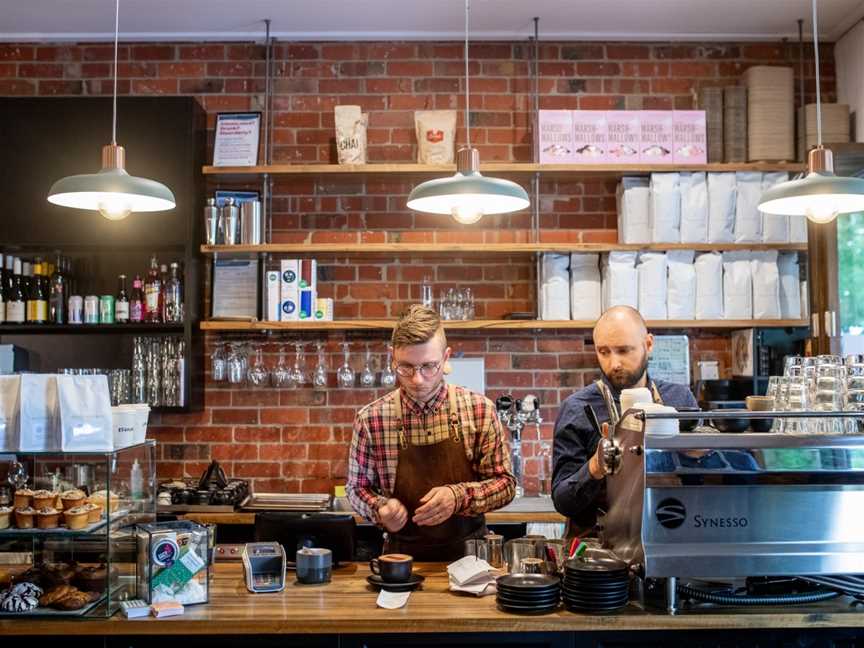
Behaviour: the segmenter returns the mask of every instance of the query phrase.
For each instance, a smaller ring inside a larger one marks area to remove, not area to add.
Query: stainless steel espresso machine
[[[629,409],[604,445],[609,510],[599,523],[602,543],[630,565],[637,577],[643,602],[677,612],[682,605],[708,603],[728,605],[811,603],[845,594],[856,599],[864,595],[864,561],[864,435],[844,435],[757,433],[726,434],[699,427],[695,433],[668,433],[669,418],[693,418],[693,414],[655,414]],[[825,413],[760,412],[702,413],[698,416],[709,418],[825,417]],[[837,413],[838,417],[853,418],[861,414]]]

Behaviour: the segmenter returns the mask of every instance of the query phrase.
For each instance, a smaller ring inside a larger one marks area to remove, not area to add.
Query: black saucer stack
[[[525,614],[540,614],[552,612],[559,607],[561,590],[560,579],[556,576],[537,574],[513,574],[500,577],[496,580],[497,590],[497,603],[500,609],[507,612]]]
[[[570,560],[565,563],[563,587],[563,601],[568,610],[580,612],[609,612],[614,611],[626,605],[629,599],[629,571],[626,563],[610,557],[585,560],[577,559]]]

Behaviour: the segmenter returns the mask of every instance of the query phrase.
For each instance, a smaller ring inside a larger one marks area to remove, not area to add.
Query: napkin
[[[375,603],[380,607],[386,609],[397,609],[405,606],[410,596],[411,592],[394,592],[382,589]]]
[[[500,574],[499,570],[495,569],[486,561],[475,556],[466,556],[447,566],[450,590],[469,593],[478,596],[494,594],[497,590],[495,580]]]

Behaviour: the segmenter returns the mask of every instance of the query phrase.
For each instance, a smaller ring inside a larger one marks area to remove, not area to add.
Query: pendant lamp
[[[119,0],[115,0],[114,71],[112,137],[111,144],[102,147],[102,169],[97,173],[64,177],[53,184],[47,198],[50,203],[66,207],[99,211],[108,220],[122,220],[132,212],[146,212],[173,209],[176,204],[175,197],[168,187],[153,180],[132,176],[125,170],[125,149],[116,143],[117,109],[117,94],[119,19]]]
[[[526,208],[530,203],[527,193],[520,185],[508,180],[484,177],[479,170],[479,151],[470,146],[469,91],[468,41],[470,7],[469,0],[465,0],[465,110],[466,146],[457,151],[457,173],[451,177],[431,180],[414,187],[408,198],[407,205],[412,210],[436,214],[449,214],[458,222],[464,224],[476,223],[485,214],[510,213]]]
[[[817,147],[808,153],[808,173],[805,178],[781,183],[763,193],[759,206],[760,211],[772,214],[795,216],[805,216],[814,223],[829,223],[842,213],[864,211],[864,178],[834,176],[833,153],[822,145],[820,74],[817,15],[817,0],[812,0],[814,53],[815,53],[817,125]]]

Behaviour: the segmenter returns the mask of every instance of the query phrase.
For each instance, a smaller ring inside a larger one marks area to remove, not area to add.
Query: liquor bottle
[[[23,290],[22,263],[21,258],[14,258],[12,288],[6,303],[6,323],[24,323],[26,318],[25,315],[25,296]]]
[[[6,260],[6,271],[3,284],[4,294],[8,296],[14,288],[14,267],[15,257],[11,255],[7,255]]]
[[[159,320],[163,322],[167,321],[165,317],[165,301],[168,278],[167,266],[163,263],[160,267],[160,285],[158,305],[159,313]]]
[[[164,309],[163,320],[166,322],[183,322],[182,283],[179,274],[179,264],[175,262],[170,264],[170,277],[167,281],[165,287]]]
[[[25,299],[25,319],[27,314],[26,307],[26,302],[30,290],[32,275],[32,267],[31,262],[22,260],[21,269],[21,280],[22,284],[21,286]]]
[[[66,308],[67,308],[68,288],[67,278],[64,272],[64,265],[62,257],[58,255],[54,269],[50,281],[49,304],[49,321],[54,324],[62,324],[67,323]]]
[[[9,257],[0,252],[0,325],[5,321],[5,317],[6,285],[6,273],[4,260]]]
[[[118,323],[128,323],[130,319],[130,303],[126,288],[126,274],[120,274],[118,278],[119,282],[119,288],[115,303],[115,321]]]
[[[36,323],[36,303],[38,295],[39,274],[41,273],[41,259],[36,258],[30,268],[30,272],[28,272],[27,264],[25,262],[24,270],[24,274],[27,279],[27,283],[25,293],[25,318],[27,323]]]
[[[159,307],[159,299],[161,291],[161,283],[159,275],[159,269],[155,255],[151,257],[149,272],[144,284],[144,321],[149,322],[159,322],[161,318],[161,313]]]
[[[40,258],[35,265],[31,288],[31,298],[32,310],[30,314],[32,322],[40,324],[48,323],[48,289],[44,272],[47,264],[43,263]]]
[[[141,277],[136,275],[133,282],[129,308],[129,322],[140,322],[144,321],[144,304],[143,283]]]

